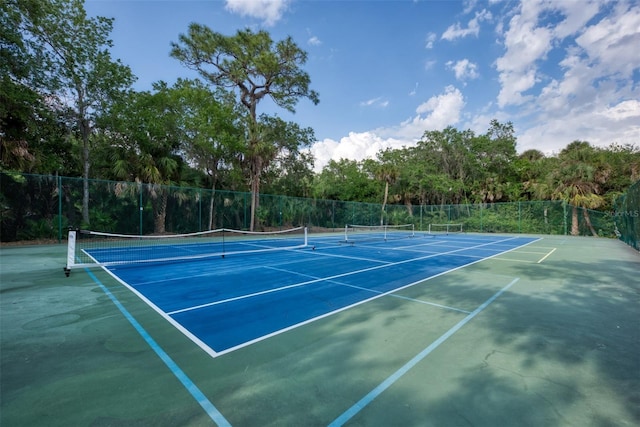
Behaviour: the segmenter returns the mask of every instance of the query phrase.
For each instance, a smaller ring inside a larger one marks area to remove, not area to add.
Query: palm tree
[[[574,141],[561,151],[558,157],[560,161],[559,167],[549,174],[551,194],[552,198],[557,198],[565,201],[572,206],[572,216],[571,235],[579,235],[578,211],[579,207],[583,208],[583,213],[586,223],[590,227],[592,234],[598,236],[591,224],[587,209],[592,209],[602,206],[604,199],[599,194],[599,184],[601,180],[601,173],[594,165],[593,158],[596,151],[588,142],[580,141]]]
[[[383,204],[382,205],[381,214],[380,225],[384,225],[384,216],[386,205],[388,200],[389,186],[390,184],[394,184],[398,177],[399,173],[397,168],[392,164],[388,163],[384,163],[379,166],[376,172],[376,177],[378,180],[383,181],[385,185],[384,190]]]

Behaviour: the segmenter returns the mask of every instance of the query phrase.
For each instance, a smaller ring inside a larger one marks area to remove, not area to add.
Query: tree
[[[276,117],[262,116],[262,126],[269,132],[263,136],[268,141],[267,145],[273,147],[273,151],[269,155],[265,155],[265,172],[266,184],[274,188],[276,194],[286,194],[292,196],[308,196],[313,176],[312,168],[313,159],[311,154],[303,152],[302,149],[310,146],[315,140],[313,129],[309,128],[302,128],[294,122],[286,122]]]
[[[370,166],[364,162],[359,162],[352,160],[342,159],[339,161],[331,160],[316,177],[314,184],[314,196],[318,198],[334,200],[368,202],[379,201],[379,188],[374,179],[373,171],[370,171]]]
[[[572,205],[572,218],[571,235],[579,235],[578,207],[582,207],[585,220],[593,235],[597,236],[596,230],[592,226],[586,209],[594,209],[600,207],[603,203],[603,199],[599,194],[599,186],[603,181],[603,175],[593,162],[597,151],[586,141],[574,141],[561,151],[558,157],[560,162],[559,167],[550,173],[549,177],[551,181],[552,197],[561,199]]]
[[[624,192],[631,185],[640,179],[640,148],[632,145],[610,144],[607,148],[598,150],[594,160],[602,171],[602,184],[600,185],[601,193],[605,200],[604,209],[609,211],[614,209],[614,202],[615,198]]]
[[[423,138],[417,145],[417,149],[420,156],[425,162],[426,168],[422,181],[422,186],[432,192],[439,203],[458,203],[466,199],[468,192],[467,188],[468,180],[472,175],[473,154],[470,150],[470,140],[476,136],[471,130],[461,132],[452,127],[448,127],[441,131],[428,131],[424,133]]]
[[[303,151],[293,152],[283,151],[267,170],[265,174],[265,190],[272,194],[278,194],[296,197],[311,197],[312,188],[314,177],[313,167],[314,163],[313,154]]]
[[[470,176],[473,180],[473,185],[480,201],[488,203],[510,200],[518,197],[520,193],[519,186],[513,182],[515,172],[513,167],[516,156],[516,139],[513,126],[510,122],[503,124],[494,119],[490,122],[490,127],[486,134],[472,137],[468,139],[470,145],[468,151],[473,154],[471,159]]]
[[[307,54],[296,45],[290,37],[274,44],[269,34],[263,30],[255,33],[251,29],[239,30],[235,36],[225,36],[202,25],[193,23],[189,27],[188,34],[180,34],[179,43],[172,43],[171,55],[179,60],[188,67],[196,70],[213,85],[236,91],[240,102],[246,108],[246,154],[252,196],[250,230],[254,229],[256,211],[258,207],[260,184],[260,179],[266,165],[264,154],[272,151],[262,137],[261,128],[258,118],[257,107],[262,98],[268,97],[279,107],[292,112],[299,99],[303,97],[309,98],[315,104],[319,103],[318,94],[309,88],[310,78],[300,67],[306,63]]]
[[[90,170],[90,140],[94,120],[103,109],[106,103],[120,95],[134,80],[131,70],[120,62],[112,59],[109,50],[112,46],[109,35],[113,27],[113,19],[102,17],[88,18],[82,0],[14,0],[12,5],[17,8],[22,17],[22,28],[33,40],[30,47],[41,61],[43,79],[48,87],[61,104],[68,105],[72,110],[76,124],[76,130],[82,143],[82,174],[84,178],[82,212],[83,221],[89,224],[89,195],[88,182]]]
[[[126,98],[115,104],[110,110],[109,120],[102,124],[106,129],[107,154],[112,172],[117,179],[146,183],[151,197],[154,219],[154,232],[158,234],[164,233],[168,196],[166,186],[180,182],[185,163],[180,155],[183,148],[184,134],[181,125],[182,110],[176,102],[173,90],[163,82],[153,84],[154,92],[130,92]]]
[[[183,129],[184,145],[184,152],[187,160],[206,173],[210,180],[211,196],[209,204],[209,219],[208,228],[213,229],[216,223],[214,203],[221,167],[230,167],[238,157],[242,149],[241,145],[242,133],[238,123],[235,103],[224,92],[214,93],[199,80],[185,80],[179,79],[175,85],[172,92],[173,101],[180,110],[179,120]]]
[[[71,139],[67,136],[72,126],[69,120],[69,109],[49,94],[50,81],[46,76],[42,46],[25,32],[25,16],[28,10],[29,16],[40,17],[45,13],[42,2],[19,0],[7,0],[0,10],[0,147],[2,167],[26,172],[47,173],[57,172],[66,173],[74,173]]]

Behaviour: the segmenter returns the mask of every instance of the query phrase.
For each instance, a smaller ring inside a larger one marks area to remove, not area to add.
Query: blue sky
[[[274,108],[268,101],[259,106],[259,112],[276,113],[283,118],[314,129],[317,142],[310,148],[316,159],[316,170],[320,170],[330,159],[374,157],[379,150],[414,145],[427,130],[441,130],[448,126],[485,133],[492,118],[515,124],[519,153],[532,147],[552,155],[577,138],[601,147],[614,143],[640,145],[640,3],[636,0],[439,0],[351,1],[261,0],[85,0],[88,14],[115,18],[112,55],[131,67],[138,79],[135,88],[149,91],[153,82],[163,80],[171,84],[179,77],[198,77],[169,56],[170,47],[193,21],[230,36],[241,28],[266,29],[275,41],[290,36],[309,56],[304,68],[311,77],[311,88],[320,93],[318,106],[303,98],[296,107],[295,115]]]

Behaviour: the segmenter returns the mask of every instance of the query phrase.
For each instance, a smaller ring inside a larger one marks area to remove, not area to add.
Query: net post
[[[346,242],[348,242],[348,225],[345,225],[344,231],[345,241]]]
[[[226,231],[223,227],[221,232],[222,236],[222,252],[221,257],[224,258],[226,253],[225,250],[225,231]]]
[[[64,268],[65,276],[69,277],[72,268],[75,264],[75,259],[76,243],[77,231],[70,228],[68,235],[67,254],[67,260],[66,265]]]

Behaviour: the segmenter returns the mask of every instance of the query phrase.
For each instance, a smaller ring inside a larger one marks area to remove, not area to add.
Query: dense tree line
[[[640,178],[640,151],[636,146],[612,144],[605,148],[595,147],[584,141],[571,142],[557,154],[548,156],[538,150],[528,150],[520,154],[516,152],[516,140],[511,123],[503,124],[493,120],[486,134],[478,135],[469,130],[463,131],[450,127],[440,131],[426,131],[416,146],[395,150],[387,150],[379,153],[377,159],[358,162],[346,160],[332,161],[315,179],[314,192],[315,197],[375,202],[384,204],[387,197],[394,203],[404,203],[410,213],[413,205],[465,204],[544,200],[563,200],[573,206],[572,225],[576,233],[578,207],[608,211],[613,210],[615,199]]]
[[[266,31],[242,30],[228,37],[194,23],[170,47],[171,55],[187,67],[197,70],[202,79],[180,79],[173,84],[157,81],[149,91],[137,91],[132,88],[135,77],[130,68],[110,55],[113,19],[87,17],[81,0],[4,0],[0,17],[0,116],[1,168],[10,171],[83,177],[139,182],[158,185],[153,194],[156,232],[163,232],[167,204],[162,184],[252,192],[251,229],[254,225],[260,192],[323,199],[381,203],[404,204],[410,213],[414,205],[465,203],[489,203],[526,200],[564,200],[574,206],[610,210],[616,197],[640,177],[640,151],[636,146],[612,144],[604,149],[576,139],[551,157],[535,149],[518,154],[513,124],[492,121],[485,134],[453,128],[426,130],[416,146],[379,152],[376,159],[331,161],[320,173],[314,173],[314,158],[305,150],[315,139],[313,130],[259,111],[260,101],[268,97],[279,107],[292,112],[302,98],[318,103],[319,95],[310,88],[310,77],[302,70],[307,55],[289,38],[275,43]],[[84,222],[89,223],[89,197],[86,183],[82,210]],[[210,224],[214,221],[211,197]]]

